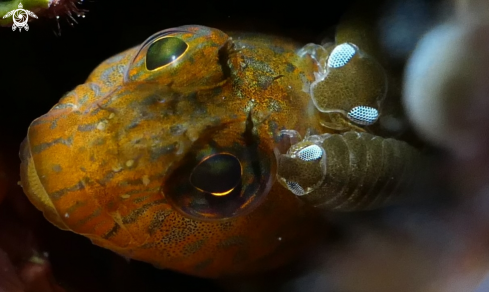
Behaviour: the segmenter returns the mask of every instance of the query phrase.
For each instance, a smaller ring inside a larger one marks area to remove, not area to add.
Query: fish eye
[[[172,63],[176,60],[186,52],[188,48],[188,44],[179,38],[177,37],[164,37],[154,41],[148,48],[146,55],[146,68],[151,71],[158,69]]]
[[[162,88],[162,90],[170,89],[174,92],[189,93],[205,88],[209,89],[218,86],[229,77],[228,52],[232,47],[230,37],[220,30],[202,26],[182,26],[161,31],[147,38],[134,52],[124,73],[124,83],[141,82]]]
[[[193,170],[190,176],[190,183],[199,191],[210,194],[214,196],[225,196],[231,193],[238,185],[241,181],[242,173],[241,162],[234,156],[227,153],[221,153],[219,154],[215,154],[204,158]]]
[[[171,167],[168,175],[162,185],[162,192],[172,207],[187,217],[198,220],[205,221],[221,220],[246,215],[260,205],[268,193],[276,175],[276,160],[273,154],[273,149],[263,146],[259,140],[249,142],[244,135],[232,127],[221,129],[200,139],[193,143],[191,148],[180,161]]]

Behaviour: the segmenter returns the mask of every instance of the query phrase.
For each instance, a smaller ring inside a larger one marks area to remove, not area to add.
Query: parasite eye
[[[154,70],[169,64],[173,62],[185,53],[188,48],[188,46],[184,41],[179,38],[175,37],[164,37],[153,42],[149,47],[147,51],[146,60],[146,66],[148,70]]]
[[[211,194],[215,196],[224,196],[229,194],[237,187],[241,180],[242,174],[242,170],[240,162],[235,156],[225,153],[208,156],[203,159],[193,170],[190,177],[190,181],[193,186],[200,191]]]
[[[311,161],[319,159],[323,156],[323,150],[317,145],[310,145],[300,150],[297,154],[297,155],[301,160],[306,161]]]
[[[306,162],[302,165],[308,167],[312,164],[307,162],[317,162],[322,158],[324,153],[322,148],[320,146],[313,144],[314,145],[307,146],[298,151],[296,155],[301,161]],[[307,188],[307,193],[301,185],[301,184],[296,181],[292,181],[292,180],[281,177],[282,180],[286,185],[289,190],[297,196],[301,196],[306,194],[312,191],[312,188]],[[282,167],[286,168],[286,162],[284,166],[282,163]],[[284,163],[284,160],[281,161]]]
[[[317,187],[321,185],[326,173],[326,154],[323,148],[317,144],[313,144],[310,142],[299,142],[291,147],[286,154],[281,154],[278,159],[278,166],[277,175],[279,182],[297,196],[302,196],[314,191]]]
[[[325,114],[322,124],[334,129],[343,130],[346,123],[341,123],[348,119],[355,124],[363,126],[371,125],[376,122],[380,114],[381,106],[387,91],[387,77],[383,68],[374,58],[368,55],[353,44],[349,43],[344,43],[336,46],[331,52],[326,63],[324,71],[316,73],[316,80],[311,84],[310,91],[311,97],[318,111]]]
[[[345,66],[352,58],[355,54],[356,52],[355,48],[351,45],[347,43],[345,43],[335,47],[331,53],[328,59],[327,66],[331,68],[337,68]]]
[[[286,181],[286,185],[289,190],[294,194],[297,196],[302,196],[306,194],[306,193],[302,187],[296,182],[292,181]]]
[[[378,111],[374,108],[366,106],[358,106],[350,110],[347,115],[350,120],[357,124],[366,126],[371,125],[376,122],[379,116],[379,115]]]

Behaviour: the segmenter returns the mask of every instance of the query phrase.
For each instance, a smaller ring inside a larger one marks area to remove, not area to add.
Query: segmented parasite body
[[[421,159],[418,151],[403,141],[376,136],[363,132],[350,132],[342,134],[334,134],[312,135],[307,137],[302,141],[292,146],[287,153],[279,157],[278,177],[280,182],[292,192],[307,203],[320,208],[343,211],[367,210],[380,207],[396,200],[411,182],[419,168]]]
[[[220,277],[235,274],[254,273],[275,267],[291,260],[305,250],[307,239],[317,236],[317,218],[309,207],[316,206],[345,210],[359,210],[381,205],[410,170],[412,150],[403,143],[366,134],[383,113],[382,102],[389,97],[386,75],[380,64],[352,40],[341,38],[341,42],[322,45],[310,44],[303,46],[286,39],[255,34],[226,34],[219,30],[201,26],[184,26],[159,32],[140,45],[107,60],[94,70],[86,82],[65,95],[50,111],[31,124],[21,150],[23,189],[33,204],[57,227],[87,236],[96,244],[128,257],[189,274],[205,277]],[[285,154],[283,130],[321,134],[306,137]],[[286,187],[277,182],[277,175]],[[296,195],[306,200],[305,205]],[[356,131],[342,134],[338,131]]]

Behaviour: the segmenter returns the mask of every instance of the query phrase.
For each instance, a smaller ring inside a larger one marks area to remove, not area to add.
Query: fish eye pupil
[[[211,194],[218,197],[221,196],[225,196],[229,194],[238,186],[241,181],[242,173],[242,167],[239,159],[233,155],[226,153],[220,153],[207,156],[196,165],[191,174],[189,179],[192,186],[202,192]]]
[[[276,160],[269,144],[251,144],[242,133],[243,121],[239,120],[236,125],[241,130],[237,131],[235,127],[221,128],[208,132],[205,137],[194,142],[188,152],[168,169],[167,174],[161,183],[161,192],[168,201],[172,208],[188,218],[201,221],[218,221],[247,215],[261,205],[267,196],[274,181],[276,170]]]
[[[157,40],[150,45],[147,51],[146,56],[146,68],[149,70],[154,70],[169,64],[173,62],[186,52],[188,45],[184,41],[179,38],[175,37],[165,37]]]

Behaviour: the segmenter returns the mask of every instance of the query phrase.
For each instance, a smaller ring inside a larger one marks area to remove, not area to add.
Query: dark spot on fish
[[[52,166],[52,170],[57,173],[60,173],[62,171],[62,167],[58,164],[56,164]]]
[[[157,94],[152,94],[136,101],[139,105],[148,106],[158,103],[159,103],[162,98],[161,95]]]
[[[83,125],[78,125],[77,130],[81,132],[88,132],[93,131],[96,127],[96,125],[94,124],[81,124]]]
[[[81,180],[80,182],[73,186],[63,189],[54,192],[50,194],[51,199],[54,200],[60,199],[60,198],[68,193],[81,190],[85,188],[85,186]]]
[[[221,95],[223,90],[222,91],[222,87],[216,87],[210,90],[212,91],[211,96],[216,96]]]
[[[289,73],[295,72],[294,71],[296,68],[293,64],[289,63],[288,62],[286,66],[286,71]]]
[[[90,221],[91,220],[97,217],[101,214],[101,208],[97,208],[93,213],[86,217],[80,220],[70,227],[74,230],[75,230],[80,227],[84,225]]]
[[[233,45],[230,39],[219,49],[218,54],[218,61],[220,65],[225,79],[229,78],[231,75],[231,69],[229,65],[229,62],[231,50],[233,46]]]
[[[196,221],[186,218],[183,220],[175,220],[175,216],[171,216],[166,220],[173,220],[173,224],[167,225],[167,229],[169,227],[171,228],[164,231],[168,231],[167,232],[164,237],[160,240],[160,244],[165,245],[173,244],[181,242],[186,241],[188,237],[196,233],[199,229],[199,225]]]
[[[95,180],[99,185],[104,186],[109,182],[110,182],[115,175],[116,173],[112,170],[105,174],[103,178],[99,180]]]
[[[108,239],[114,236],[120,229],[120,225],[116,223],[115,223],[113,227],[105,234],[101,237],[107,240]]]
[[[96,138],[92,143],[93,146],[100,146],[105,144],[106,140],[105,138],[99,137],[101,138]]]
[[[192,93],[186,96],[187,101],[193,105],[194,109],[192,112],[191,117],[199,117],[205,115],[207,115],[207,103],[202,101],[198,99],[198,97],[197,93]]]
[[[57,126],[57,119],[56,119],[52,121],[50,127],[51,130],[55,129]]]
[[[145,249],[153,248],[154,247],[158,245],[154,242],[148,242],[150,243],[146,243],[140,246],[140,248]],[[156,264],[153,266],[157,267],[155,268],[164,269],[164,267],[157,266]]]
[[[152,220],[149,225],[148,230],[149,234],[152,235],[159,229],[161,228],[161,227],[164,223],[164,221],[169,214],[171,212],[167,211],[159,211],[155,213]]]
[[[281,54],[285,53],[285,48],[281,46],[278,46],[272,45],[268,48],[272,49],[273,52],[277,54]]]
[[[228,231],[229,230],[233,227],[233,223],[229,221],[225,222],[223,222],[219,224],[219,229],[224,232]]]
[[[138,218],[144,214],[150,207],[166,203],[166,200],[157,200],[150,203],[146,204],[135,210],[134,210],[129,214],[122,219],[123,224],[131,224],[136,222]]]
[[[33,154],[37,154],[47,149],[52,146],[59,144],[62,144],[68,146],[72,146],[73,142],[73,136],[71,136],[66,139],[60,138],[58,138],[50,142],[42,143],[33,147],[32,150],[32,152]]]
[[[151,196],[147,195],[149,196],[145,196],[134,199],[133,201],[135,204],[139,204],[150,198]],[[126,194],[131,195],[131,192],[127,192]],[[142,191],[137,191],[137,193],[140,193],[144,191]],[[146,191],[145,189],[144,192]],[[133,192],[135,192],[134,190]]]
[[[171,153],[175,152],[178,148],[178,144],[179,143],[175,142],[174,143],[160,147],[156,147],[152,148],[151,156],[150,160],[154,162],[162,156]]]
[[[271,77],[264,75],[265,76],[260,76],[257,81],[257,84],[260,89],[265,90],[270,86],[275,79]]]
[[[285,76],[283,75],[279,75],[274,77],[273,76],[273,81],[280,79],[281,78]]]
[[[184,132],[185,134],[186,129],[183,125],[179,124],[178,124],[170,127],[170,133],[175,136],[178,136],[183,134]]]
[[[131,123],[125,128],[129,130],[132,129],[136,128],[139,124],[140,123],[139,118],[137,118],[131,122]]]
[[[184,256],[189,256],[197,252],[201,249],[205,242],[205,240],[204,239],[200,239],[200,240],[193,242],[190,243],[185,246],[184,247],[182,252]]]

